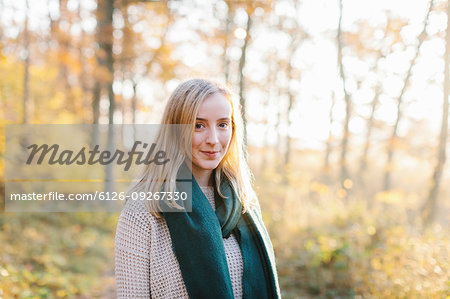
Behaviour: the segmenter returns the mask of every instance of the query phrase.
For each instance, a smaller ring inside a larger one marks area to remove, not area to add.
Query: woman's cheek
[[[224,151],[226,151],[226,150],[228,147],[231,140],[231,131],[226,131],[222,136],[221,144]]]
[[[201,143],[201,134],[197,132],[195,132],[192,139],[192,147],[194,148],[198,147]]]

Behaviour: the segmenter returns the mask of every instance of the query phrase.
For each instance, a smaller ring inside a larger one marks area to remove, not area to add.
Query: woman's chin
[[[213,170],[218,167],[219,162],[217,161],[201,161],[203,162],[198,164],[199,168],[206,170]]]

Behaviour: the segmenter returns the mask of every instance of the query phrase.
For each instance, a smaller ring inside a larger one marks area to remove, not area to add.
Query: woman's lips
[[[217,157],[217,156],[219,152],[217,151],[201,151],[201,153],[210,158],[214,158]]]

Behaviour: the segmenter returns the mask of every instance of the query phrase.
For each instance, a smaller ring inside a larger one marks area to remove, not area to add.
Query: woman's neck
[[[212,176],[213,171],[211,170],[199,169],[193,165],[192,166],[192,172],[195,178],[195,179],[200,187],[211,186],[212,184],[213,179]]]

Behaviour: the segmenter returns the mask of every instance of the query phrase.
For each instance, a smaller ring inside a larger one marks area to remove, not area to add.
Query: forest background
[[[209,1],[69,0],[0,0],[0,157],[0,298],[109,298],[115,295],[114,268],[114,234],[118,213],[9,213],[4,211],[5,192],[4,157],[6,124],[87,124],[158,123],[165,104],[172,90],[185,79],[201,77],[218,81],[230,87],[240,102],[245,123],[249,162],[255,177],[255,186],[275,250],[283,298],[448,298],[450,265],[449,253],[450,169],[446,160],[448,153],[448,113],[450,46],[449,1],[287,0],[248,1],[244,0]]]

